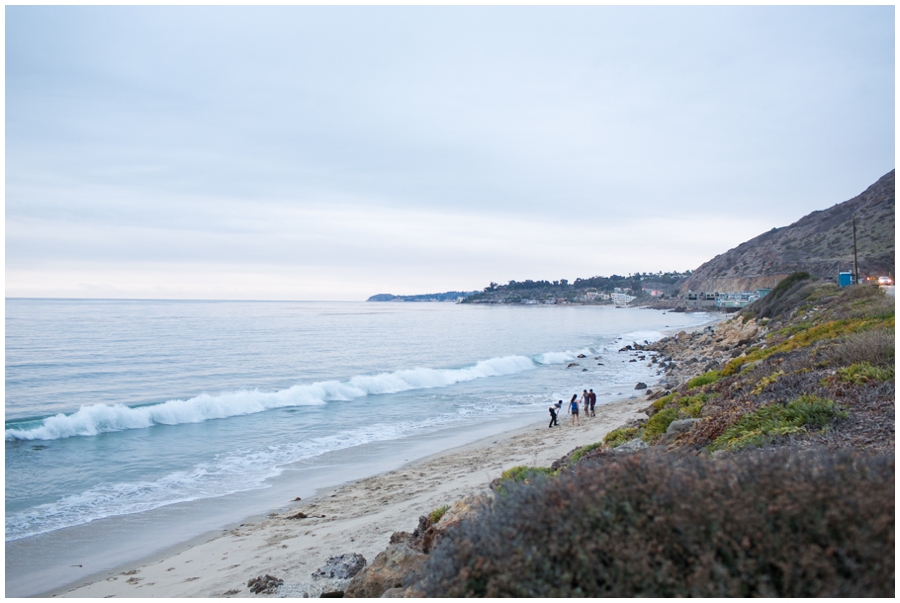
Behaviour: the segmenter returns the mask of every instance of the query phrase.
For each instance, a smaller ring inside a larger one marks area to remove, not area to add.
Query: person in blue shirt
[[[579,408],[578,397],[575,393],[569,403],[569,412],[572,416],[572,424],[573,426],[579,423]]]

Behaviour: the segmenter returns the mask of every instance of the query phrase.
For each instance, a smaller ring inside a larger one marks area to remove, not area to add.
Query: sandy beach
[[[597,407],[596,418],[584,419],[574,428],[568,415],[562,414],[559,427],[547,428],[549,420],[497,435],[417,461],[396,470],[319,492],[315,497],[300,501],[272,500],[273,512],[203,536],[142,561],[90,577],[44,596],[84,597],[197,597],[252,596],[246,583],[257,575],[272,574],[287,584],[309,582],[311,573],[323,565],[330,556],[345,553],[361,553],[369,562],[388,545],[392,532],[414,530],[419,516],[471,494],[487,491],[489,482],[510,466],[524,465],[546,466],[576,447],[601,440],[607,432],[638,416],[647,403],[644,396],[622,399]],[[300,511],[310,517],[303,519],[290,519]]]

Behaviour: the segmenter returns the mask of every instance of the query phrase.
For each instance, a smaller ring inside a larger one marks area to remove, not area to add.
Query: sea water
[[[239,520],[252,504],[265,509],[267,489],[309,493],[310,488],[333,485],[496,432],[549,418],[548,404],[592,387],[600,405],[617,397],[634,395],[636,382],[655,382],[656,368],[617,351],[626,343],[657,340],[663,333],[709,321],[708,315],[601,306],[515,307],[436,303],[156,301],[7,299],[6,303],[6,488],[7,594],[34,594],[9,578],[20,573],[11,557],[27,561],[31,573],[63,543],[77,541],[93,553],[95,570],[104,564],[98,551],[116,539],[99,535],[132,526],[130,556],[145,554],[189,535],[180,527],[163,539],[157,525],[161,517],[177,517],[192,529],[209,528],[217,521]]]

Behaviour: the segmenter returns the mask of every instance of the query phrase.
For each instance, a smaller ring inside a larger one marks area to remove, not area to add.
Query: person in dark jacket
[[[559,426],[557,419],[557,415],[558,411],[561,408],[562,402],[561,399],[558,404],[554,404],[549,407],[549,411],[551,416],[550,424],[549,424],[548,428],[555,426],[553,425]]]

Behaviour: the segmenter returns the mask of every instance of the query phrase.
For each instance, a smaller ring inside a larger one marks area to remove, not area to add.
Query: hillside
[[[751,291],[757,288],[770,288],[789,274],[798,271],[805,271],[819,278],[836,279],[839,271],[851,271],[853,267],[853,246],[851,217],[855,215],[860,276],[894,275],[894,230],[895,226],[894,173],[893,169],[856,197],[827,209],[811,213],[787,227],[775,228],[715,257],[698,268],[680,287],[680,292]]]

